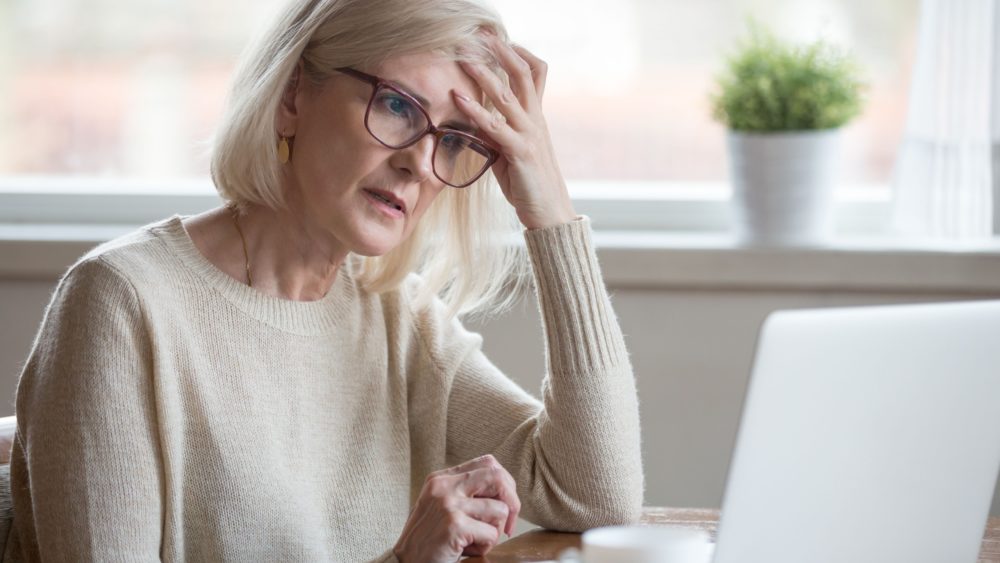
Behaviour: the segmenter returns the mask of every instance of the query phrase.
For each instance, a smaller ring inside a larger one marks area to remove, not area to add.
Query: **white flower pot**
[[[773,133],[743,133],[730,131],[728,138],[731,178],[733,190],[732,206],[735,234],[742,243],[752,245],[783,246],[823,245],[829,241],[832,231],[832,194],[838,168],[840,129]]]

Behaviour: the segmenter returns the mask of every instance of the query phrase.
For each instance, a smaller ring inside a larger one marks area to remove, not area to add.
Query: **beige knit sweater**
[[[548,374],[540,403],[504,376],[480,351],[481,338],[445,316],[441,302],[419,311],[411,304],[420,280],[412,275],[399,290],[379,295],[363,292],[344,266],[327,296],[316,302],[292,302],[264,295],[223,274],[201,255],[176,216],[99,247],[73,266],[58,286],[20,380],[16,404],[18,427],[11,468],[15,521],[5,560],[84,561],[387,561],[427,473],[488,453],[494,454],[516,479],[525,518],[552,529],[574,530],[637,519],[643,491],[636,389],[626,349],[600,276],[587,219],[526,234],[547,341]]]

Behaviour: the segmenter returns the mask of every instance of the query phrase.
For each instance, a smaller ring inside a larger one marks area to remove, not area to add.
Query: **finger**
[[[504,527],[504,531],[508,536],[512,533],[521,509],[521,503],[518,496],[516,482],[512,475],[497,461],[495,469],[498,476],[505,484],[498,498],[508,506],[508,516]]]
[[[510,46],[517,54],[529,64],[531,70],[531,74],[539,101],[543,98],[548,66],[546,62],[536,56],[525,48],[519,45],[514,44]]]
[[[460,537],[458,538],[463,546],[463,555],[484,555],[492,549],[500,540],[500,531],[496,527],[469,517],[460,517],[458,521],[458,526]]]
[[[532,74],[532,69],[528,61],[523,58],[507,43],[495,37],[492,41],[494,52],[503,69],[507,72],[511,85],[518,94],[519,101],[524,109],[529,112],[540,105],[535,81]]]
[[[508,85],[503,83],[499,76],[488,70],[486,66],[479,63],[461,61],[461,66],[475,81],[494,105],[512,126],[519,129],[531,120],[528,116],[517,97]]]
[[[512,129],[501,114],[490,111],[477,102],[453,90],[454,97],[458,106],[475,124],[478,130],[476,134],[491,142],[506,155],[522,154],[523,149],[523,142],[520,135]]]
[[[506,503],[490,498],[471,498],[469,499],[463,499],[460,503],[460,510],[470,517],[493,526],[501,533],[505,533],[506,525],[509,516],[510,508]]]
[[[503,474],[503,468],[494,467],[481,467],[456,476],[459,480],[455,485],[455,490],[460,494],[469,498],[479,497],[486,498],[499,498],[510,488],[510,484]]]
[[[435,472],[435,474],[455,474],[464,473],[482,467],[487,467],[494,463],[498,463],[493,455],[489,454],[486,454],[481,456],[464,462],[458,465]]]
[[[512,531],[521,507],[520,501],[516,489],[516,484],[513,478],[500,464],[476,469],[463,475],[463,481],[457,485],[458,492],[468,497],[484,497],[493,498],[505,503],[509,509],[507,520],[503,528],[504,532],[509,535]]]
[[[428,475],[424,488],[430,496],[440,498],[451,496],[456,492],[467,498],[475,496],[466,492],[469,488],[470,474],[478,470],[488,470],[495,467],[502,469],[502,467],[493,455],[487,454],[476,458],[472,459],[455,466],[436,471]],[[474,478],[482,481],[484,475],[480,474]]]

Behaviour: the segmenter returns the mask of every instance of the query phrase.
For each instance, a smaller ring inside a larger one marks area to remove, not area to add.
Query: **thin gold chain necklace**
[[[235,205],[230,205],[229,207],[232,215],[235,227],[240,237],[242,245],[245,260],[246,282],[249,287],[253,287],[251,272],[251,268],[247,246],[245,238],[239,222],[239,211]]]

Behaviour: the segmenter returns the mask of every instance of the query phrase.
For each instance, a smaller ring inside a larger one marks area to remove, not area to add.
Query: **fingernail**
[[[455,92],[455,96],[461,100],[465,102],[471,102],[471,99],[463,94],[458,92]]]

